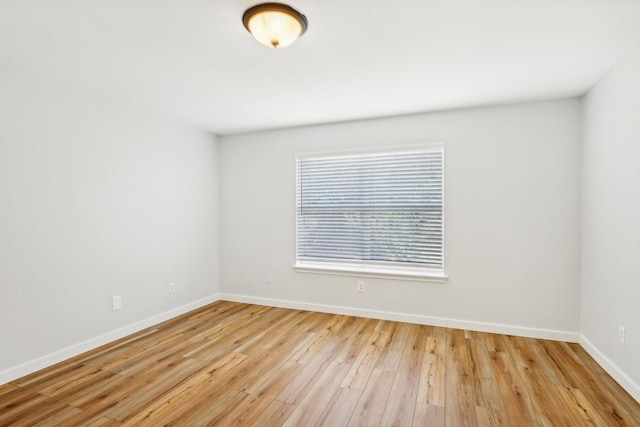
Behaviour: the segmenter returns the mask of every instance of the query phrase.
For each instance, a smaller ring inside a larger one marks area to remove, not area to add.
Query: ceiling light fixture
[[[269,47],[278,48],[288,46],[305,33],[308,26],[308,22],[305,16],[288,5],[277,3],[264,3],[252,7],[246,10],[242,19],[245,27],[259,43]]]

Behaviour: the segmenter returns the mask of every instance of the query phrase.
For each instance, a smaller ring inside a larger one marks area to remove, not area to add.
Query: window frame
[[[444,143],[431,143],[406,146],[373,148],[361,150],[318,152],[298,154],[295,157],[295,255],[295,261],[293,268],[295,272],[392,279],[444,283],[448,278],[445,268],[445,197],[444,193],[445,181],[445,162]],[[327,258],[327,260],[299,258],[298,238],[299,232],[299,185],[298,169],[299,161],[307,159],[375,155],[386,155],[430,152],[439,151],[442,156],[442,224],[441,237],[442,269],[437,269],[420,266],[416,263],[388,262],[381,262],[362,260],[348,260]]]

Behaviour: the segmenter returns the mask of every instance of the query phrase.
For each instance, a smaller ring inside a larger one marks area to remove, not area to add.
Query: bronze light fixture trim
[[[262,3],[254,6],[246,10],[243,15],[242,19],[244,27],[249,31],[258,42],[268,47],[277,48],[288,46],[300,37],[306,32],[308,26],[308,22],[305,16],[295,9],[287,5],[279,3]]]

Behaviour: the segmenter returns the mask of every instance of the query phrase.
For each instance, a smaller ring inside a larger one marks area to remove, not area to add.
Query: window
[[[296,237],[296,270],[301,271],[343,274],[385,276],[410,279],[444,281],[443,242],[443,148],[430,148],[388,152],[313,156],[299,156],[296,160],[297,224]]]

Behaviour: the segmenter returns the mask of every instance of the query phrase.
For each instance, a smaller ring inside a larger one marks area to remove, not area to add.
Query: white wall
[[[68,356],[70,352],[54,353],[69,347],[81,350],[91,345],[82,342],[150,318],[155,319],[218,293],[218,153],[216,138],[110,102],[6,67],[0,67],[0,337],[0,380],[6,380]],[[111,296],[122,294],[123,309],[114,313],[111,309]],[[169,281],[175,281],[177,289],[172,295],[168,291]]]
[[[221,211],[221,285],[223,297],[251,301],[373,315],[377,312],[401,313],[414,320],[486,330],[512,331],[525,335],[576,340],[579,320],[579,166],[580,100],[568,100],[420,115],[264,132],[222,137],[220,141]],[[446,284],[376,279],[366,279],[366,293],[356,292],[357,278],[293,272],[292,267],[295,257],[295,187],[294,156],[301,153],[420,143],[443,142],[445,146],[445,220],[446,270],[450,277]],[[491,324],[503,325],[494,329]]]
[[[581,274],[582,288],[581,311],[581,332],[586,346],[635,397],[640,401],[640,49],[636,49],[588,93],[584,101],[584,146],[582,156],[582,251]],[[621,324],[626,328],[626,342],[623,346],[618,340],[618,329]]]

